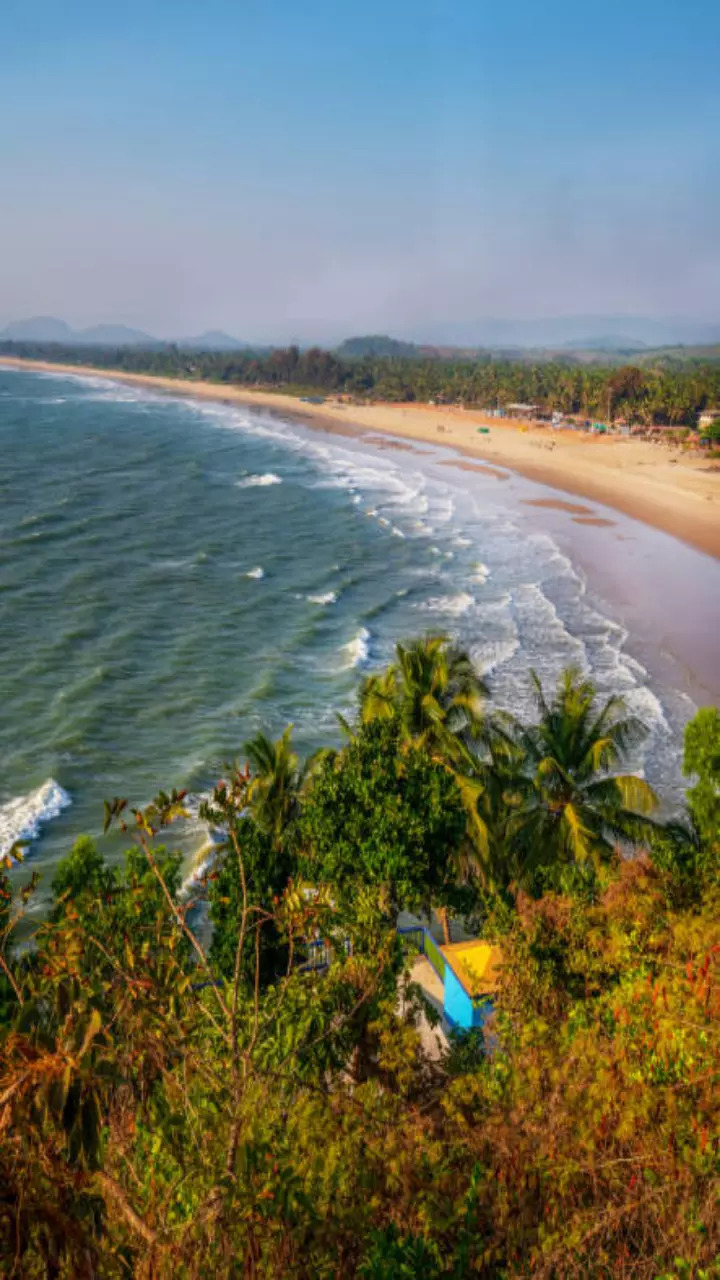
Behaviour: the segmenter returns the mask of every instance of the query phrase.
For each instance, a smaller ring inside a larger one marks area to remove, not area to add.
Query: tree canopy
[[[123,371],[267,389],[295,394],[340,395],[363,401],[442,403],[493,409],[529,402],[548,415],[555,411],[588,419],[620,418],[646,426],[695,427],[700,411],[720,405],[720,358],[690,352],[657,353],[637,358],[637,364],[618,367],[617,363],[589,363],[567,353],[561,355],[529,353],[509,355],[494,351],[433,353],[384,339],[368,338],[334,352],[314,347],[302,351],[296,346],[275,349],[207,352],[185,350],[174,345],[85,347],[59,344],[0,342],[1,354]]]

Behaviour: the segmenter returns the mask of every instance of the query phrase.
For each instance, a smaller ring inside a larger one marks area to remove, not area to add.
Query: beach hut
[[[442,1014],[446,1030],[468,1030],[482,1027],[492,1010],[492,998],[495,992],[502,960],[500,947],[480,939],[470,939],[448,944],[439,943],[428,928],[418,924],[398,924],[398,931],[417,947],[419,954],[413,972],[413,980],[420,985],[429,999]]]
[[[445,962],[444,993],[444,1016],[451,1027],[464,1030],[482,1027],[492,1011],[492,997],[496,989],[502,958],[500,947],[479,939],[448,944],[439,947]]]
[[[507,412],[514,418],[525,419],[536,419],[539,415],[539,406],[535,404],[516,403],[506,405]]]

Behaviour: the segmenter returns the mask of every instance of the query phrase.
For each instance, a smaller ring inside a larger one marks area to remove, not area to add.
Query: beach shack
[[[500,947],[480,939],[470,939],[448,944],[439,943],[427,928],[419,924],[399,926],[397,930],[417,947],[419,954],[413,970],[413,980],[423,988],[425,994],[442,1014],[447,1030],[466,1030],[482,1027],[492,1010],[492,998],[496,990],[502,959]]]
[[[482,940],[473,940],[448,944],[439,947],[445,961],[444,992],[444,1016],[451,1027],[466,1030],[482,1027],[492,1010],[492,997],[496,989],[501,959],[500,948]]]
[[[512,418],[529,420],[538,418],[541,410],[537,404],[513,403],[506,406],[507,411]]]

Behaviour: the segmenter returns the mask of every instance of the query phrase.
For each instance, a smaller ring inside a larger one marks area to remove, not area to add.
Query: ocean
[[[153,393],[100,378],[0,371],[0,849],[22,836],[31,842],[19,878],[38,868],[41,874],[40,911],[55,867],[79,832],[99,833],[104,799],[118,794],[144,805],[159,788],[185,787],[197,801],[258,729],[275,736],[291,721],[300,753],[341,740],[336,713],[352,714],[361,677],[390,660],[397,640],[429,632],[455,634],[486,675],[499,705],[529,715],[531,668],[551,687],[562,668],[572,663],[590,674],[603,692],[621,693],[652,731],[636,762],[672,806],[679,801],[681,730],[698,703],[718,696],[707,648],[696,635],[719,635],[720,564],[666,536],[592,504],[607,525],[588,529],[565,511],[531,504],[564,496],[513,475],[508,481],[463,466],[448,449],[325,433],[281,415]],[[206,834],[195,820],[178,833],[190,876],[206,848]],[[110,857],[121,856],[118,838],[105,843]]]

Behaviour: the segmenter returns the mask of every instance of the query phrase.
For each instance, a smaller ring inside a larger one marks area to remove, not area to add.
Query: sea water
[[[200,797],[258,729],[275,736],[291,721],[300,753],[341,740],[336,714],[352,715],[361,678],[391,659],[397,640],[430,632],[454,635],[469,651],[500,704],[523,716],[532,713],[531,669],[550,688],[564,666],[577,666],[646,721],[651,735],[634,764],[673,801],[678,798],[681,729],[698,700],[690,671],[628,599],[609,603],[593,586],[592,558],[620,557],[631,580],[659,545],[691,563],[712,596],[719,584],[717,563],[619,516],[602,529],[572,528],[568,516],[528,505],[548,489],[455,466],[448,448],[381,446],[366,439],[333,436],[280,416],[232,405],[159,395],[99,378],[0,371],[0,848],[28,839],[27,865],[40,870],[45,895],[55,866],[79,832],[99,833],[104,799],[119,795],[146,804],[159,788],[179,786]],[[179,833],[190,875],[207,835],[196,821]]]

